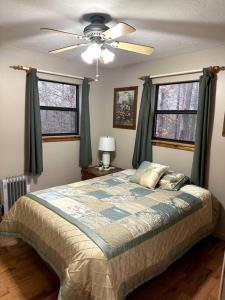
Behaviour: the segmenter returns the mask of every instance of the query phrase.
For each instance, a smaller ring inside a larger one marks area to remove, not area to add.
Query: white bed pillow
[[[156,163],[152,163],[147,161],[143,161],[133,176],[130,177],[130,181],[134,183],[136,183],[149,188],[154,189],[157,184],[162,176],[169,168],[169,166],[161,165]]]

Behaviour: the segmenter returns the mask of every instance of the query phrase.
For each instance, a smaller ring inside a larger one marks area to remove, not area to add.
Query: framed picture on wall
[[[115,88],[114,91],[114,101],[113,122],[113,127],[115,128],[130,129],[136,129],[136,120],[137,106],[137,102],[138,86],[131,86],[133,87]]]

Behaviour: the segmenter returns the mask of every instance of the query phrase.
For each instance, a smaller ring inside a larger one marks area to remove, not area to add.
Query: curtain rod
[[[70,78],[83,80],[85,78],[83,77],[73,75],[60,73],[54,72],[38,69],[37,70],[38,73],[47,74],[58,76]],[[28,71],[32,68],[30,67],[19,65],[14,65],[12,66],[8,66],[11,68],[15,70],[21,70]],[[94,81],[94,79],[90,78],[86,78],[90,81]]]
[[[202,69],[195,69],[197,70],[192,70],[180,72],[176,72],[172,73],[162,74],[150,76],[151,79],[167,77],[170,77],[180,75],[185,75],[189,74],[202,73]],[[225,69],[225,67],[223,66],[212,66],[208,68],[212,71],[212,72],[217,73],[220,71],[224,71]],[[142,76],[137,79],[144,80],[148,76]]]

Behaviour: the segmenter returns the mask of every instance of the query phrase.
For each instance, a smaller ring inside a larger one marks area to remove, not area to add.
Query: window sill
[[[80,140],[80,136],[78,135],[66,135],[64,136],[42,136],[42,142],[56,142],[71,141],[75,141]]]
[[[152,145],[162,147],[172,148],[174,149],[190,151],[194,151],[195,147],[195,145],[193,144],[189,144],[181,143],[170,141],[156,140],[152,140]]]

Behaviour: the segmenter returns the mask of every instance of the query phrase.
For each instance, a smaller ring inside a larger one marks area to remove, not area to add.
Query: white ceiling
[[[94,12],[101,12],[110,14],[114,20],[109,25],[113,25],[119,21],[123,21],[137,28],[136,32],[119,39],[120,40],[154,46],[156,51],[150,58],[154,58],[198,50],[217,46],[225,43],[225,0],[130,0],[0,0],[0,44],[11,44],[17,47],[31,49],[42,52],[47,52],[52,49],[72,44],[77,41],[73,38],[64,36],[59,34],[42,32],[38,29],[41,27],[49,27],[61,30],[82,34],[85,23],[80,20],[83,14]],[[128,64],[149,60],[150,57],[121,50],[114,49],[116,56],[115,61],[106,67],[116,67]],[[65,53],[57,54],[58,56],[70,59],[80,59],[80,54],[84,49],[75,49]]]

